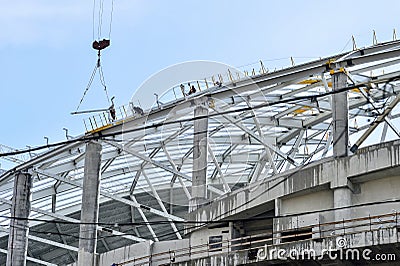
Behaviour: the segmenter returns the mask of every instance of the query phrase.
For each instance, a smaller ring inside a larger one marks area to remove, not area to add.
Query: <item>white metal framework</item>
[[[209,107],[208,138],[207,187],[210,201],[248,183],[252,183],[331,155],[332,141],[331,74],[336,71],[342,71],[348,75],[348,88],[350,139],[349,148],[354,152],[361,146],[400,137],[398,118],[400,114],[396,107],[400,99],[400,41],[393,41],[341,54],[269,73],[262,65],[259,74],[250,75],[229,71],[228,81],[197,93],[144,111],[143,115],[138,114],[126,115],[106,126],[90,131],[66,144],[36,156],[24,162],[16,158],[20,164],[0,176],[0,234],[4,237],[0,241],[0,253],[7,249],[7,238],[14,173],[24,170],[34,175],[31,220],[29,240],[28,259],[45,266],[76,261],[79,232],[79,214],[81,199],[86,139],[93,137],[102,144],[101,194],[100,222],[105,223],[99,227],[98,253],[104,252],[139,241],[179,238],[183,236],[182,225],[191,195],[194,110],[194,101],[205,101]],[[151,221],[166,221],[161,224],[155,224]],[[58,221],[45,223],[39,220]]]

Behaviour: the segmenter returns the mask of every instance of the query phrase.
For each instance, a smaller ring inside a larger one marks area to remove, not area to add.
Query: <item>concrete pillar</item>
[[[27,173],[17,173],[14,178],[14,184],[11,211],[11,217],[20,218],[23,219],[10,219],[10,230],[8,242],[8,249],[6,266],[12,266],[17,265],[22,266],[26,265],[27,250],[28,244],[28,235],[29,231],[27,218],[29,217],[31,207],[30,196],[31,198],[32,179],[31,175]]]
[[[333,157],[344,157],[349,155],[349,132],[348,121],[349,117],[348,112],[348,95],[347,90],[339,93],[333,94],[332,98],[333,120]],[[334,188],[334,207],[337,208],[351,206],[351,190],[346,186],[343,186]],[[341,68],[332,75],[333,85],[333,90],[335,91],[347,87],[347,76],[342,68]],[[347,209],[335,210],[335,221],[339,221],[349,219],[351,219],[351,212],[350,208],[345,208]],[[340,176],[339,179],[343,179],[337,183],[347,184],[347,176]],[[335,228],[343,228],[343,224],[337,224]],[[337,234],[346,230],[341,229],[336,231]],[[347,227],[349,224],[345,224]]]
[[[97,238],[97,225],[92,224],[98,222],[99,198],[100,173],[101,159],[101,153],[102,145],[96,142],[90,142],[86,145],[85,162],[82,199],[81,216],[80,235],[78,257],[78,266],[96,266],[96,255],[95,257]]]
[[[333,157],[339,157],[348,156],[349,133],[348,124],[348,104],[347,91],[337,93],[332,95],[333,123]],[[342,71],[337,71],[332,75],[333,85],[333,91],[347,87],[347,75]]]
[[[338,208],[347,207],[352,205],[351,194],[352,196],[352,191],[347,187],[339,187],[334,189],[334,198],[335,218],[335,222],[339,222],[344,220],[348,220],[352,218],[351,215],[351,208],[337,209]],[[336,230],[335,230],[337,235],[340,234],[353,231],[350,229],[352,228],[343,228],[351,226],[351,222],[346,222],[343,224],[344,223],[339,223],[335,225]]]
[[[282,230],[281,221],[282,223],[282,218],[274,218],[273,221],[273,240],[272,244],[275,245],[276,245],[281,243],[281,235],[280,231]],[[275,201],[275,217],[277,217],[281,216],[282,212],[281,213],[282,205],[282,201],[280,198],[276,198]]]
[[[207,202],[207,186],[206,182],[207,174],[207,163],[208,127],[208,108],[205,103],[201,103],[196,106],[194,110],[194,118],[203,117],[205,118],[194,120],[194,132],[193,155],[193,164],[191,200],[190,201],[189,212],[193,211],[201,206]]]

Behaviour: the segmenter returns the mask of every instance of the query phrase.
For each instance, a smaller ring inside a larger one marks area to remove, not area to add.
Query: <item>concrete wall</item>
[[[281,199],[281,215],[293,214],[307,212],[311,211],[315,211],[333,208],[333,191],[329,189],[318,191],[307,194],[285,198],[285,197]]]
[[[107,252],[108,253],[99,254],[99,266],[110,266],[114,263],[130,262],[128,265],[140,264],[147,265],[151,262],[151,266],[155,266],[169,264],[173,262],[176,263],[190,260],[188,250],[190,239],[183,239],[181,240],[176,240],[155,242],[149,241],[135,244]]]
[[[152,255],[152,266],[163,265],[168,265],[171,263],[176,263],[190,260],[190,257],[188,253],[188,249],[190,245],[190,239],[181,239],[183,240],[163,241],[153,243]]]
[[[135,259],[139,262],[143,262],[147,261],[151,253],[151,242],[150,241],[139,243],[129,246],[124,247],[105,253],[99,255],[99,266],[110,266],[114,263],[124,262],[129,260],[133,260]],[[142,257],[147,257],[139,260],[138,258],[144,258]]]
[[[190,255],[192,259],[203,257],[208,254],[203,252],[197,252],[199,251],[203,251],[208,249],[209,247],[209,237],[222,236],[222,246],[221,250],[226,251],[227,251],[228,247],[227,240],[230,240],[231,232],[230,228],[228,227],[223,227],[219,228],[215,228],[211,229],[205,228],[193,232],[190,237],[190,243],[194,254]],[[213,251],[207,253],[213,254]]]
[[[400,198],[400,176],[391,176],[393,177],[380,178],[382,179],[369,180],[365,182],[359,183],[359,193],[354,193],[352,196],[353,205],[360,205],[367,204],[366,206],[354,208],[352,210],[352,217],[365,217],[369,215],[373,216],[385,214],[390,213],[400,213],[400,202],[387,203],[383,204],[375,205],[369,204],[376,202],[392,201]]]

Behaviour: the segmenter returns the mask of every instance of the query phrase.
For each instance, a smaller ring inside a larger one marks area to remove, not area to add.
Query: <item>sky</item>
[[[354,35],[358,47],[372,45],[372,31],[375,30],[379,42],[392,40],[394,28],[400,38],[400,21],[398,17],[400,1],[392,0],[371,1],[363,0],[326,2],[313,0],[303,1],[286,0],[274,1],[250,0],[246,1],[230,0],[175,1],[155,0],[149,1],[127,0],[104,0],[101,35],[98,30],[98,6],[101,0],[89,1],[76,0],[62,1],[36,0],[0,0],[0,100],[1,127],[0,143],[19,149],[46,144],[44,137],[48,137],[50,143],[65,140],[64,128],[68,128],[70,136],[82,135],[85,130],[82,120],[85,116],[69,114],[75,111],[81,99],[97,59],[96,51],[90,46],[95,38],[111,38],[111,45],[102,52],[102,66],[109,96],[115,96],[117,106],[127,104],[138,87],[154,74],[172,65],[198,60],[213,61],[238,67],[261,61],[269,68],[290,66],[290,56],[298,63],[352,49],[351,36]],[[97,75],[79,110],[106,108],[110,105]],[[0,168],[6,168],[10,165],[0,158]],[[113,2],[112,23],[110,22]]]

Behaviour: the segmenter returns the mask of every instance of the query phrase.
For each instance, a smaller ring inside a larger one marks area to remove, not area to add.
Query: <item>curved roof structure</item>
[[[141,114],[130,105],[117,109],[117,118],[112,122],[106,113],[86,121],[87,130],[85,134],[40,154],[0,175],[0,221],[1,227],[0,258],[5,257],[14,173],[27,170],[34,175],[28,254],[30,263],[49,265],[73,263],[76,259],[79,236],[79,225],[86,142],[92,140],[100,142],[102,146],[101,169],[99,235],[97,252],[101,253],[126,245],[147,240],[175,239],[184,237],[182,229],[191,196],[193,161],[194,122],[199,118],[194,117],[194,107],[199,103],[208,106],[207,188],[210,201],[228,194],[235,189],[265,178],[270,178],[291,169],[295,169],[332,154],[332,116],[331,99],[333,92],[331,84],[332,72],[339,70],[347,74],[347,87],[341,89],[348,91],[350,139],[349,147],[354,153],[358,147],[400,137],[398,118],[400,114],[396,107],[399,100],[400,54],[400,41],[392,41],[336,55],[269,73],[262,65],[258,71],[242,73],[230,69],[226,76],[219,76],[218,81],[221,85],[212,80],[205,80],[197,93],[158,104]]]

